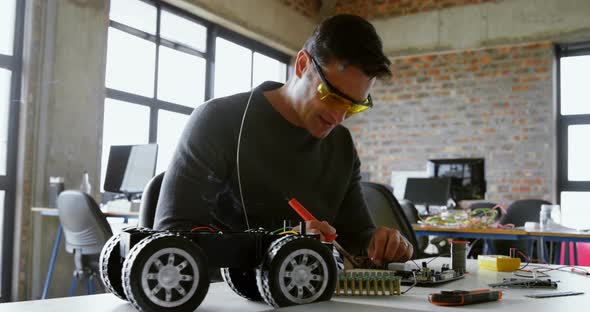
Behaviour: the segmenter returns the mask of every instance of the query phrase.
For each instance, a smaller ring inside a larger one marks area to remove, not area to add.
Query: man
[[[412,247],[397,230],[381,227],[377,229],[368,212],[360,187],[360,163],[349,131],[340,125],[344,119],[371,107],[372,103],[369,92],[377,77],[388,77],[390,62],[382,51],[382,44],[372,25],[360,17],[351,15],[337,15],[321,23],[298,53],[294,66],[294,74],[285,85],[268,81],[250,92],[212,100],[198,107],[193,113],[182,136],[170,166],[165,174],[155,219],[155,229],[186,228],[202,225],[212,225],[222,229],[242,230],[261,227],[270,230],[282,227],[284,220],[296,225],[300,220],[287,203],[290,198],[297,198],[319,221],[309,221],[306,225],[309,231],[323,235],[337,233],[339,243],[352,254],[367,254],[378,265],[388,262],[409,260],[413,252]]]

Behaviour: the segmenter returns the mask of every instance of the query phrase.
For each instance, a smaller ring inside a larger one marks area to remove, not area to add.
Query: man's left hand
[[[385,227],[379,227],[374,232],[368,247],[368,256],[370,257],[374,264],[380,266],[386,263],[393,262],[406,262],[413,256],[413,247],[407,240],[398,230]]]

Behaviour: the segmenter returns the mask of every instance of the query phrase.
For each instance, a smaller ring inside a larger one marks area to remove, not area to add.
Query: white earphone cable
[[[243,114],[239,131],[238,136],[237,146],[236,159],[236,166],[238,182],[240,197],[242,206],[247,227],[249,231],[250,227],[244,200],[242,186],[241,182],[240,167],[240,149],[242,132],[245,121],[246,114],[248,110],[253,95],[254,89],[252,89],[246,106]]]

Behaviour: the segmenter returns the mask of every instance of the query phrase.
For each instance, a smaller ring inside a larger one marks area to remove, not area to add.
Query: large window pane
[[[126,33],[111,27],[109,28],[107,56],[106,87],[149,97],[153,96],[155,64],[155,44],[151,42]]]
[[[255,87],[261,83],[268,80],[280,82],[284,83],[286,76],[286,64],[285,64],[274,59],[266,56],[256,52],[255,51],[253,59],[253,81],[252,86]]]
[[[158,112],[158,129],[157,134],[158,152],[158,156],[156,168],[156,175],[166,170],[171,160],[177,144],[183,130],[190,116],[182,114],[161,110]]]
[[[157,14],[155,6],[139,0],[111,0],[110,13],[110,19],[126,25],[152,34],[156,34],[156,18]]]
[[[15,22],[16,0],[1,0],[0,3],[0,54],[11,55],[13,54],[14,28]]]
[[[161,10],[161,25],[160,34],[163,38],[187,45],[203,52],[206,52],[206,45],[207,31],[206,27],[182,17],[164,10]]]
[[[205,77],[206,63],[204,59],[196,56],[181,52],[162,46],[160,46],[160,58],[158,76],[158,98],[167,101],[191,107],[195,107],[203,103],[205,96]]]
[[[590,136],[590,125],[573,125],[568,127],[568,180],[573,181],[590,181],[590,147],[588,144],[588,139]]]
[[[10,100],[11,72],[7,70],[0,68],[0,175],[6,175],[7,153],[8,126],[9,108]]]
[[[3,219],[5,212],[4,213],[5,205],[5,191],[0,190],[0,246],[4,246],[3,237],[3,233],[5,232],[3,228],[4,221]],[[2,255],[2,250],[0,250],[0,276],[4,276],[2,274],[2,270],[3,266],[2,262],[4,258]],[[0,285],[1,288],[4,285]]]
[[[144,144],[148,143],[149,135],[149,123],[150,113],[148,107],[107,98],[105,102],[103,128],[103,137],[101,167],[101,179],[100,188],[103,192],[104,181],[108,158],[111,145],[121,145]]]
[[[251,72],[252,52],[248,49],[236,44],[222,38],[216,38],[215,59],[214,97],[220,97],[250,90],[251,86]]]
[[[561,192],[561,200],[562,222],[563,225],[571,228],[580,229],[590,229],[590,206],[587,204],[590,203],[590,192]]]
[[[561,78],[560,82],[561,94],[561,115],[586,114],[590,114],[590,88],[588,88],[588,82],[590,79],[590,55],[585,55],[581,56],[565,57],[560,59],[561,61]]]

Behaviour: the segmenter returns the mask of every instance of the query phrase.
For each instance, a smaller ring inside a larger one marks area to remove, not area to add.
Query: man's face
[[[301,66],[302,74],[303,101],[295,108],[305,128],[315,137],[320,139],[324,138],[339,124],[347,117],[347,108],[346,104],[331,97],[326,98],[322,100],[318,91],[318,87],[322,81],[320,74],[313,65],[309,54],[302,52],[306,55],[299,55],[297,66]],[[318,68],[323,74],[326,81],[334,88],[353,100],[360,102],[368,97],[371,88],[376,78],[371,78],[362,72],[362,70],[354,66],[346,66],[342,67],[339,62],[332,62]]]

